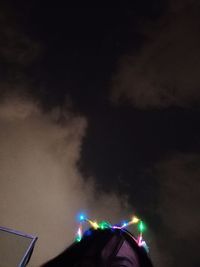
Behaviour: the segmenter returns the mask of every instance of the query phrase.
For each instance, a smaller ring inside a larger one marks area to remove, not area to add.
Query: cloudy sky
[[[35,267],[60,252],[72,242],[76,228],[75,215],[82,210],[86,211],[91,218],[106,219],[115,223],[136,213],[145,220],[148,226],[146,238],[150,248],[152,259],[157,267],[191,266],[196,267],[200,264],[198,247],[200,216],[199,212],[200,194],[200,126],[200,50],[200,23],[199,19],[200,5],[196,0],[133,1],[131,6],[101,7],[69,7],[62,4],[46,4],[39,1],[20,1],[16,4],[10,0],[1,2],[0,9],[0,190],[0,225],[23,231],[39,237],[30,265]]]

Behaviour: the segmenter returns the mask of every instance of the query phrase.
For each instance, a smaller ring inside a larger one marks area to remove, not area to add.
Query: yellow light
[[[99,228],[99,226],[97,222],[95,221],[88,220],[88,221],[90,224],[95,230]]]
[[[99,226],[97,222],[92,222],[92,226],[95,230],[99,228]]]
[[[140,221],[139,218],[138,218],[134,216],[132,219],[132,223],[135,224],[139,222]]]

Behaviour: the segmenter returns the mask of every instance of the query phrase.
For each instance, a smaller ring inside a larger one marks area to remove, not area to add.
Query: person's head
[[[113,229],[95,230],[91,229],[86,231],[81,241],[73,243],[69,248],[52,260],[43,266],[46,267],[66,266],[83,267],[117,267],[121,266],[126,267],[152,267],[152,264],[144,248],[138,246],[132,235],[126,230],[117,229]]]

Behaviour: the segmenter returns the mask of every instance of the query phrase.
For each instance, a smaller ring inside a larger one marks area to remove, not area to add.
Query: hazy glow
[[[29,100],[16,97],[13,98],[9,97],[0,103],[0,180],[1,184],[0,189],[0,225],[19,230],[35,235],[39,237],[29,266],[38,266],[45,261],[59,253],[74,240],[74,234],[78,226],[74,223],[74,219],[79,209],[89,210],[98,218],[101,216],[105,216],[110,220],[116,221],[124,212],[125,208],[121,206],[119,197],[114,194],[99,194],[97,199],[95,192],[95,187],[92,178],[85,183],[77,167],[77,161],[79,160],[82,138],[85,134],[86,130],[86,120],[81,117],[74,117],[72,114],[56,109],[50,113],[43,113],[37,105]]]

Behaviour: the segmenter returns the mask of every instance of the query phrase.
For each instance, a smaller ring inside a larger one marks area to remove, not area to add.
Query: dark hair
[[[61,267],[68,266],[81,267],[85,266],[90,267],[97,266],[101,267],[104,266],[123,266],[121,265],[116,263],[113,265],[113,262],[116,257],[117,253],[125,240],[135,253],[137,257],[140,267],[151,267],[153,266],[149,257],[147,253],[143,247],[139,247],[130,232],[126,230],[115,229],[95,230],[89,229],[84,235],[81,241],[74,243],[62,253],[42,266],[43,267]],[[107,252],[102,256],[103,250]],[[122,265],[125,266],[135,266],[134,265],[129,265]]]

